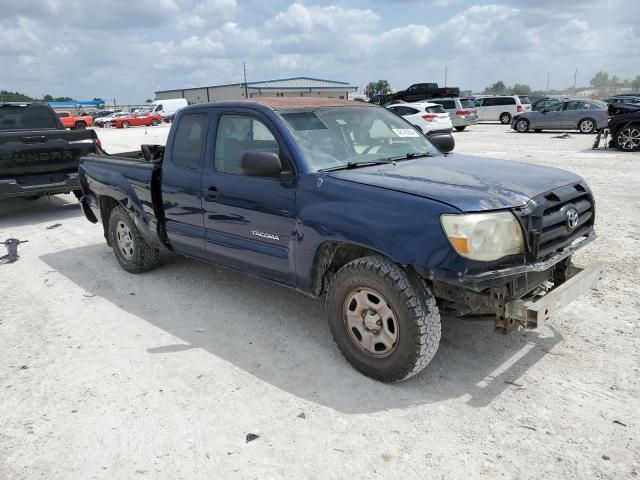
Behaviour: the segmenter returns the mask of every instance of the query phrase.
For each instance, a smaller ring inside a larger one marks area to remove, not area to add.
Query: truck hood
[[[582,181],[581,177],[565,170],[517,162],[463,155],[453,154],[446,156],[427,157],[410,160],[398,161],[395,165],[390,164],[329,172],[329,176],[334,178],[412,194],[448,204],[462,211],[481,211],[524,206],[531,198],[559,187]]]

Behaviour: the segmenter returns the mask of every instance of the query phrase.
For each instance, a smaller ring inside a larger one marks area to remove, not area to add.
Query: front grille
[[[576,183],[536,197],[532,201],[522,213],[521,219],[527,235],[528,253],[532,260],[542,260],[569,245],[577,239],[586,236],[592,231],[595,218],[595,207],[592,195],[586,186],[581,183]],[[573,221],[575,226],[570,222],[570,216]]]

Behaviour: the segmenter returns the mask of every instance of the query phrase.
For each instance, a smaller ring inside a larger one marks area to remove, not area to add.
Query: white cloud
[[[463,88],[479,89],[499,79],[542,87],[550,71],[553,86],[564,87],[571,84],[575,67],[586,84],[590,75],[603,69],[624,78],[640,74],[638,50],[640,7],[621,0],[609,0],[606,10],[595,0],[584,0],[561,6],[555,1],[496,0],[494,4],[480,4],[465,8],[459,0],[435,0],[425,4],[408,1],[393,4],[371,1],[362,9],[352,5],[356,0],[342,0],[339,5],[322,4],[320,0],[290,3],[286,0],[152,0],[88,2],[84,0],[30,0],[4,5],[0,28],[0,57],[5,65],[17,65],[21,68],[4,68],[1,79],[3,88],[39,95],[43,92],[89,98],[96,96],[133,100],[148,98],[157,87],[172,88],[240,81],[243,62],[247,62],[249,78],[256,80],[298,75],[333,78],[361,85],[372,79],[388,78],[397,89],[418,81],[441,81],[445,64],[449,70],[449,80]]]

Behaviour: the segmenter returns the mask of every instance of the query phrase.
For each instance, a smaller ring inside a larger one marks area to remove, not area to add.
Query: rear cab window
[[[59,127],[53,111],[45,107],[37,105],[0,105],[0,130],[41,129],[55,129]]]
[[[208,115],[205,113],[195,113],[183,115],[177,128],[173,144],[172,157],[175,164],[186,168],[195,169],[199,167],[201,163],[202,153],[206,138],[208,126]]]

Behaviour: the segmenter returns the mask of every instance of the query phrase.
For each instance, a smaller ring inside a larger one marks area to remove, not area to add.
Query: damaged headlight
[[[524,244],[522,230],[518,221],[512,213],[507,211],[500,212],[463,214],[455,215],[447,214],[441,216],[441,223],[444,231],[451,245],[459,255],[473,260],[484,261],[494,261],[509,255],[520,254],[524,252]]]

